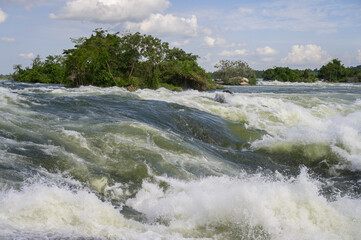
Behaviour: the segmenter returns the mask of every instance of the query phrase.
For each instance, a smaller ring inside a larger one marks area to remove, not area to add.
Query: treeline
[[[274,68],[265,70],[262,75],[263,80],[276,80],[284,82],[313,82],[316,80],[316,76],[314,72],[313,71],[312,73],[310,69],[302,70],[293,70],[288,67],[276,67]]]
[[[11,78],[11,75],[8,75],[0,74],[0,80],[7,80]]]
[[[33,60],[32,66],[23,69],[21,65],[16,65],[12,76],[13,80],[28,82],[64,84],[71,87],[76,87],[82,85],[91,85],[105,87],[115,86],[137,88],[150,88],[155,89],[161,87],[166,87],[173,90],[178,90],[190,88],[201,90],[207,90],[216,88],[216,84],[211,81],[211,76],[202,68],[197,63],[198,56],[188,53],[181,49],[177,48],[169,48],[169,44],[149,35],[142,35],[139,33],[132,34],[130,33],[119,35],[119,33],[111,34],[104,30],[97,28],[89,38],[84,37],[71,40],[75,45],[73,49],[64,50],[63,55],[57,56],[48,56],[42,61],[39,56]]]
[[[324,65],[319,69],[294,70],[287,67],[276,67],[262,71],[256,71],[257,75],[262,77],[265,80],[276,80],[284,82],[313,82],[318,80],[332,82],[361,82],[361,65],[356,67],[352,67],[346,68],[339,59],[334,59],[325,65]]]

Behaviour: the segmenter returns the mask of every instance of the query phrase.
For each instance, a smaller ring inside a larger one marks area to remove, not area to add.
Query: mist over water
[[[258,239],[359,239],[361,231],[361,84],[287,84],[276,82],[261,82],[258,86],[230,87],[231,94],[224,92],[200,92],[196,91],[172,92],[164,89],[129,92],[121,88],[102,88],[92,87],[66,88],[60,85],[29,84],[0,80],[0,239]],[[215,99],[222,97],[222,104]]]

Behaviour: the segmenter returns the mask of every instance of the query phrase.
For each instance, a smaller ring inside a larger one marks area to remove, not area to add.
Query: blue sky
[[[261,70],[277,66],[288,66],[292,68],[318,68],[334,58],[340,59],[345,66],[361,65],[361,0],[281,0],[263,1],[225,0],[221,1],[211,0],[47,0],[0,0],[0,73],[12,73],[14,63],[28,66],[38,53],[43,58],[49,55],[62,54],[63,50],[74,47],[69,38],[89,36],[95,28],[103,28],[111,32],[138,31],[155,36],[187,51],[200,56],[199,64],[209,71],[214,71],[214,66],[220,59],[239,60],[246,61],[252,68]]]

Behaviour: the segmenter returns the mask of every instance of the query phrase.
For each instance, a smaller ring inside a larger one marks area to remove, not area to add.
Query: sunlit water
[[[361,232],[361,84],[285,84],[277,82],[264,82],[252,87],[228,87],[233,94],[220,91],[214,92],[151,90],[140,90],[131,93],[121,88],[102,88],[90,87],[68,88],[58,85],[28,84],[0,80],[0,239],[351,239],[360,239]]]

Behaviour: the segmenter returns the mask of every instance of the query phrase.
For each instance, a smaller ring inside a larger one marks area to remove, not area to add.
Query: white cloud
[[[19,56],[26,59],[33,59],[35,55],[33,54],[35,53],[20,53]]]
[[[257,48],[256,51],[259,55],[264,56],[270,56],[277,55],[278,53],[278,51],[268,46],[261,48]]]
[[[7,18],[8,16],[0,7],[0,23],[4,22]]]
[[[248,54],[247,50],[243,49],[236,49],[238,50],[231,51],[225,50],[218,54],[221,56],[231,57],[238,56],[244,56]]]
[[[219,47],[228,48],[238,46],[234,43],[227,43],[229,42],[225,39],[219,37],[215,38],[209,36],[205,36],[207,37],[204,37],[204,45],[208,47]],[[243,46],[243,44],[239,44],[239,46]]]
[[[183,41],[177,41],[171,42],[171,45],[175,47],[178,47],[186,45],[190,43],[190,41],[191,40],[187,39]]]
[[[225,47],[227,44],[227,40],[226,40],[222,38],[216,37],[218,38],[214,38],[207,36],[204,38],[204,42],[208,47],[221,46]]]
[[[3,37],[2,36],[1,40],[7,42],[12,43],[16,41],[15,38]]]
[[[323,64],[331,60],[330,56],[326,51],[322,50],[320,46],[310,44],[306,45],[294,45],[291,50],[288,54],[288,56],[280,60],[283,63],[300,65],[309,64]]]
[[[57,15],[52,13],[48,16],[51,18],[57,18],[79,20],[85,20],[94,22],[111,23],[129,21],[133,21],[137,22],[142,21],[150,16],[153,12],[166,10],[170,3],[168,0],[68,0],[64,8]]]
[[[361,49],[359,49],[357,50],[358,56],[357,58],[360,63],[361,63]]]
[[[138,31],[144,33],[148,33],[163,36],[176,35],[174,36],[196,37],[198,34],[198,28],[197,19],[195,15],[190,18],[177,17],[171,14],[161,15],[163,14],[152,14],[149,18],[140,23],[136,23],[128,22],[126,25],[127,28],[132,31]]]
[[[216,39],[208,36],[207,36],[204,38],[204,42],[207,46],[212,47],[216,44],[215,43]]]

